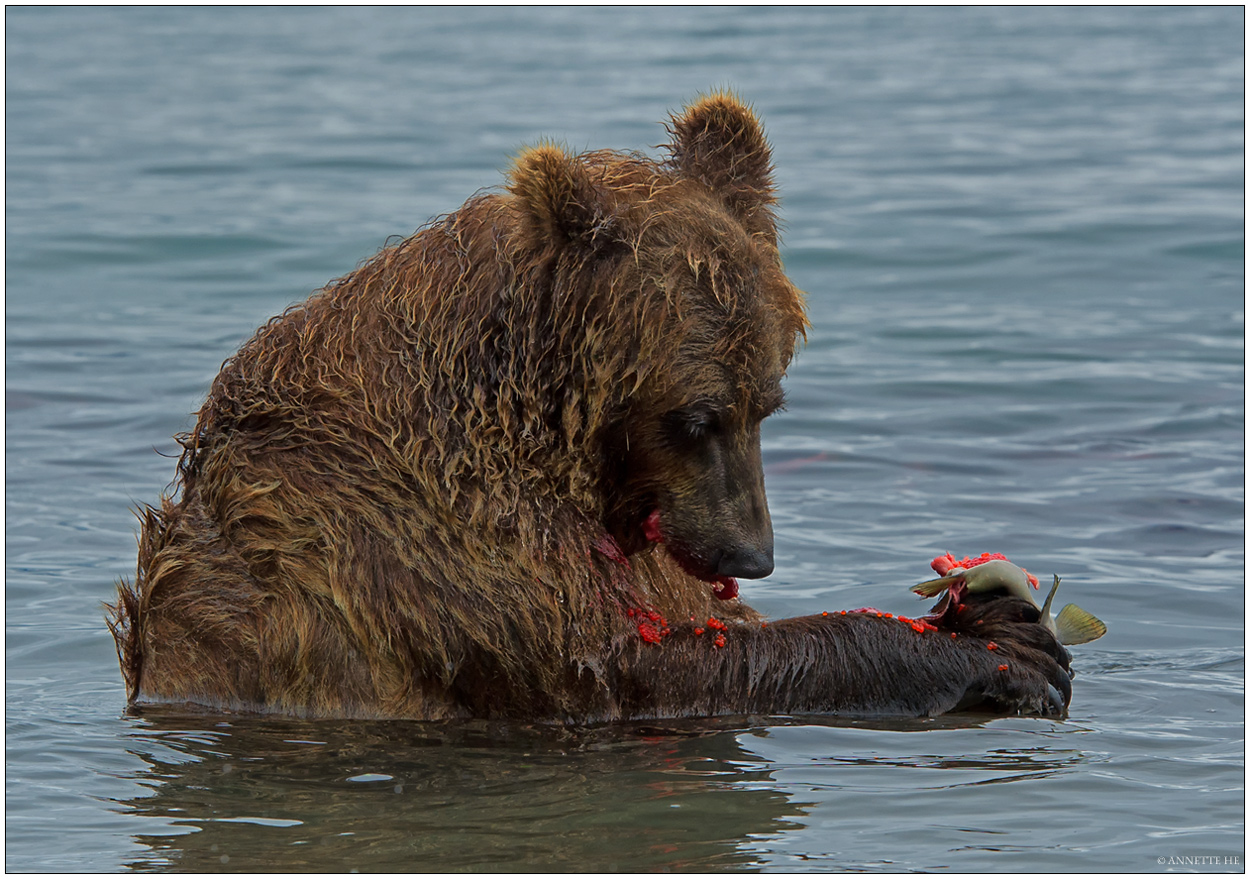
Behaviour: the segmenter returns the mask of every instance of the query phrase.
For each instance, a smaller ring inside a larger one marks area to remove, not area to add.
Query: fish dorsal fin
[[[1074,604],[1067,604],[1055,618],[1055,627],[1058,640],[1065,645],[1074,645],[1087,643],[1098,639],[1106,633],[1108,627],[1100,620]]]

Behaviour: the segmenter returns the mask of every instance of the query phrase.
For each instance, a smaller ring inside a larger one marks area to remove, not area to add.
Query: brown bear
[[[761,466],[760,423],[783,404],[781,381],[805,326],[804,297],[785,275],[779,253],[770,149],[755,114],[733,95],[713,93],[673,117],[665,160],[609,151],[572,155],[550,143],[521,152],[504,191],[483,193],[269,322],[223,366],[190,434],[183,437],[175,494],[143,512],[137,580],[121,584],[110,618],[130,699],[308,716],[438,719],[494,717],[581,723],[634,718],[807,712],[915,716],[981,706],[1006,712],[1061,713],[1070,697],[1067,655],[1026,603],[1000,597],[972,601],[932,625],[871,613],[838,613],[768,622],[736,598],[739,578],[763,577],[773,570],[771,528]]]

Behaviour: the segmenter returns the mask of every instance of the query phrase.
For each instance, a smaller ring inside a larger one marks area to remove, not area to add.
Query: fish
[[[1005,559],[995,559],[965,569],[960,567],[951,568],[945,576],[918,584],[910,589],[923,597],[934,597],[960,583],[970,593],[984,593],[996,590],[1038,606],[1032,594],[1027,572]],[[1101,620],[1074,604],[1068,604],[1052,618],[1050,608],[1061,582],[1058,575],[1054,575],[1054,583],[1043,605],[1039,608],[1041,620],[1063,645],[1074,645],[1087,643],[1098,639],[1106,633],[1107,627]]]
[[[956,567],[950,569],[946,576],[911,586],[912,591],[924,597],[935,597],[956,583],[962,581],[971,593],[989,592],[1000,588],[1015,597],[1030,601],[1036,606],[1036,602],[1032,597],[1027,573],[1019,567],[1004,559],[995,559],[968,568]]]

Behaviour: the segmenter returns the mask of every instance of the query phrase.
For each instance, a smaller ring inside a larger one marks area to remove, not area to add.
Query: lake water
[[[6,9],[6,867],[10,870],[581,870],[770,869],[1151,871],[1244,869],[1244,10],[1238,8],[669,10]],[[790,275],[808,292],[813,329],[788,378],[789,410],[765,424],[765,455],[777,543],[777,572],[743,587],[744,598],[774,617],[869,604],[909,614],[934,554],[1001,551],[1037,573],[1064,577],[1063,593],[1109,623],[1106,638],[1074,649],[1075,697],[1066,720],[960,718],[875,726],[796,717],[568,730],[490,724],[320,723],[163,713],[130,715],[100,605],[135,565],[133,506],[154,501],[174,473],[172,435],[187,428],[221,362],[267,318],[482,187],[495,186],[517,147],[549,136],[576,148],[655,149],[666,113],[713,86],[735,87],[762,115],[774,144]]]

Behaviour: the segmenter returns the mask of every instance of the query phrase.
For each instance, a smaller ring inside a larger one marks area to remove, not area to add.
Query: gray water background
[[[11,870],[505,869],[1244,870],[1244,13],[1241,8],[664,10],[8,9],[6,13],[6,867]],[[763,116],[774,145],[789,273],[808,294],[813,329],[788,378],[789,409],[766,423],[764,445],[777,543],[777,572],[743,587],[744,598],[774,617],[870,604],[907,613],[932,555],[1000,550],[1035,572],[1064,576],[1063,593],[1109,623],[1105,639],[1075,649],[1075,698],[1066,720],[960,718],[900,725],[771,718],[565,731],[523,726],[319,723],[162,713],[130,716],[100,605],[134,569],[134,506],[154,500],[173,475],[174,434],[187,428],[219,365],[263,320],[501,176],[518,147],[550,136],[574,148],[656,149],[666,113],[718,85],[736,88]]]

